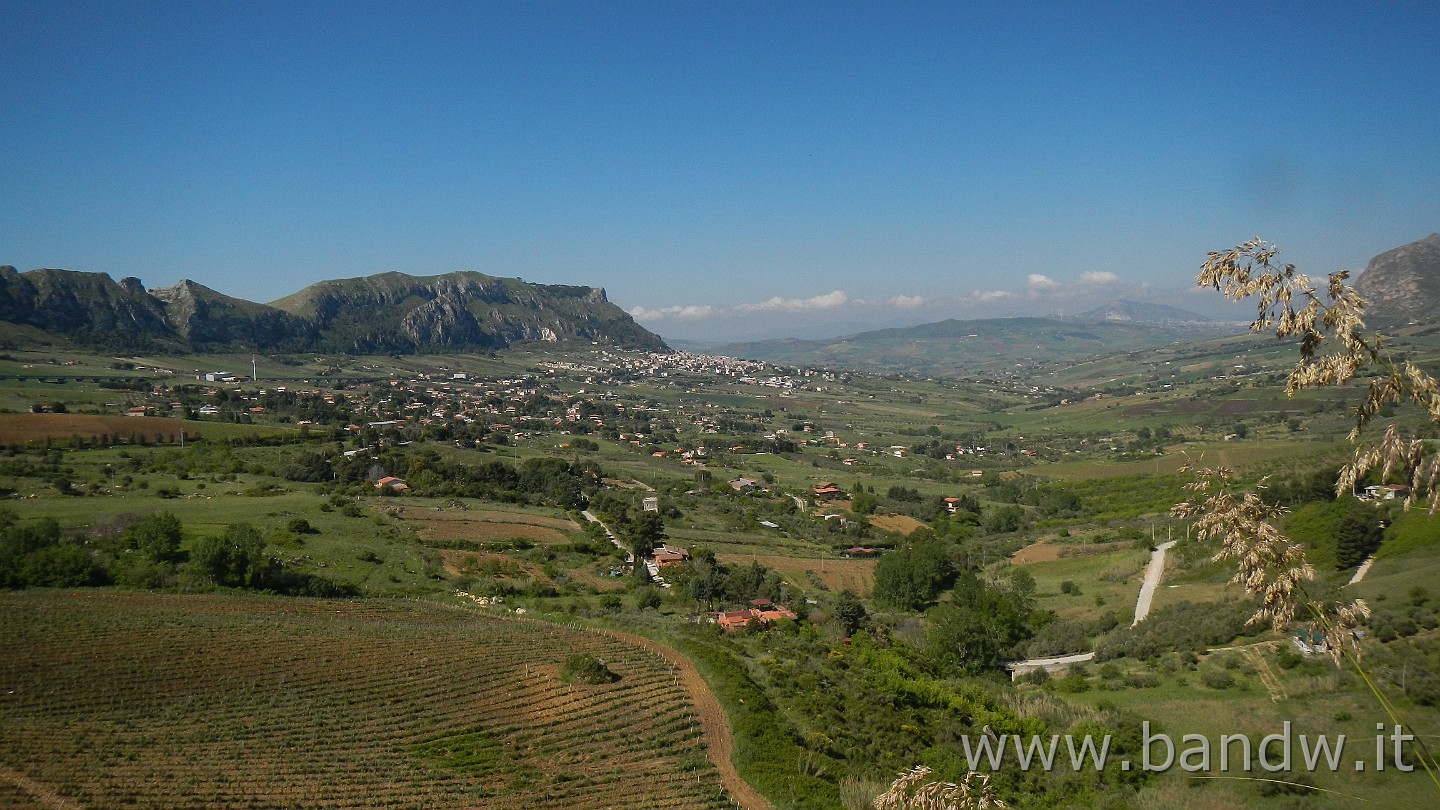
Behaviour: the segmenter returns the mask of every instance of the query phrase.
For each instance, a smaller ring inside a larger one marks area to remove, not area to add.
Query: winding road
[[[586,520],[597,524],[603,529],[613,545],[622,551],[626,552],[626,564],[634,564],[634,555],[600,519],[588,510],[584,510],[581,514]]]
[[[1145,570],[1140,591],[1137,600],[1134,619],[1131,626],[1136,626],[1147,617],[1150,611],[1154,593],[1163,576],[1166,552],[1175,545],[1177,541],[1171,540],[1156,546],[1152,551],[1151,558]],[[1029,659],[1010,663],[1006,665],[1013,677],[1039,669],[1054,671],[1078,663],[1086,662],[1094,659],[1094,652],[1084,652],[1061,656]]]

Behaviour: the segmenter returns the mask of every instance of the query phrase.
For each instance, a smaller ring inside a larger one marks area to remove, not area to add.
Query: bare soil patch
[[[579,527],[570,520],[513,512],[448,509],[438,510],[403,506],[397,515],[412,525],[422,541],[444,542],[458,540],[480,542],[489,542],[522,538],[542,544],[555,544],[568,542],[567,532],[578,531]]]
[[[1048,541],[1033,544],[1022,549],[1012,556],[1012,564],[1026,564],[1052,562],[1062,559],[1084,557],[1104,554],[1133,547],[1131,541],[1118,541],[1088,544],[1054,543]]]
[[[498,579],[513,579],[523,576],[536,576],[531,567],[503,554],[457,550],[440,550],[444,572],[450,576],[459,575],[467,567]]]
[[[0,444],[20,444],[48,439],[66,439],[76,436],[88,439],[103,436],[117,436],[124,442],[135,436],[151,442],[159,438],[166,442],[176,442],[185,425],[181,420],[157,417],[135,417],[82,414],[0,414]],[[193,439],[194,431],[192,427],[189,433]]]
[[[1061,546],[1055,543],[1043,542],[1026,546],[1014,554],[1012,558],[1012,564],[1025,564],[1057,561],[1061,556]]]
[[[905,515],[875,515],[868,520],[871,525],[884,531],[908,535],[917,529],[923,528],[927,525],[912,517]]]

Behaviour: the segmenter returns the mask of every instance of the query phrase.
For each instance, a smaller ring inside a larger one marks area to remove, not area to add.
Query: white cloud
[[[968,300],[979,303],[986,303],[1013,299],[1018,297],[1017,293],[1009,291],[999,290],[981,291],[977,290],[968,295]]]
[[[1078,283],[1083,286],[1110,286],[1120,283],[1120,277],[1113,272],[1105,271],[1083,271],[1080,276]]]
[[[670,318],[682,320],[708,318],[718,313],[714,307],[707,305],[675,305],[661,308],[648,308],[641,306],[637,306],[631,309],[630,313],[636,321],[652,321]]]
[[[926,303],[926,299],[922,296],[915,296],[897,295],[886,302],[891,306],[902,309],[912,309],[920,307]]]
[[[829,293],[804,299],[791,299],[776,297],[757,303],[743,304],[732,307],[719,307],[708,305],[676,305],[654,308],[635,306],[628,311],[636,321],[647,322],[666,320],[693,320],[759,313],[800,313],[835,309],[853,302],[845,291],[837,290]],[[918,306],[923,299],[900,296],[896,298],[915,303],[895,304],[899,306]]]
[[[840,289],[829,293],[806,299],[786,299],[777,296],[760,303],[736,306],[735,310],[742,313],[774,311],[783,312],[803,312],[833,309],[845,305],[849,300],[848,294]]]
[[[1061,283],[1041,274],[1029,274],[1027,278],[1027,293],[1031,296],[1038,296],[1053,293],[1059,290],[1064,286]]]

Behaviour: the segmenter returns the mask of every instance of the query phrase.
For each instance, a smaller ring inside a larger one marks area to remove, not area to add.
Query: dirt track
[[[774,806],[739,776],[732,761],[734,742],[727,718],[718,700],[690,661],[677,651],[646,638],[614,630],[603,629],[596,631],[605,633],[625,642],[657,653],[676,666],[681,682],[690,694],[700,718],[708,755],[719,773],[722,783],[735,801],[746,810],[774,810]]]

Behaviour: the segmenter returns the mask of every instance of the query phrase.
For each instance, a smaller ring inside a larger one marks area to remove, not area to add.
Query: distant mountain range
[[[1107,311],[1127,312],[1127,305],[1142,308],[1148,305],[1119,302],[1093,311],[1101,314],[1070,317],[1020,317],[971,320],[949,320],[905,328],[874,330],[826,340],[778,340],[706,346],[707,352],[798,366],[825,366],[879,372],[902,372],[943,376],[985,376],[1010,368],[1150,349],[1164,345],[1216,336],[1221,331],[1241,332],[1244,326],[1226,325],[1192,314],[1172,324],[1160,325],[1104,316]]]
[[[989,375],[1018,366],[1064,362],[1077,359],[1151,349],[1161,346],[1244,331],[1244,325],[1216,320],[1170,306],[1129,301],[1116,301],[1075,316],[973,320],[950,320],[901,329],[872,330],[825,340],[776,340],[704,346],[704,350],[714,353],[801,366],[826,366],[883,372],[892,371],[949,376]],[[1440,233],[1376,256],[1355,281],[1356,290],[1367,300],[1366,321],[1382,328],[1418,323],[1433,324],[1440,320]]]
[[[0,321],[105,350],[325,352],[358,354],[486,351],[526,341],[578,341],[639,350],[668,351],[663,339],[635,323],[627,313],[608,301],[603,289],[584,286],[540,285],[468,271],[423,277],[390,272],[367,277],[319,282],[268,306],[230,297],[187,279],[169,287],[147,291],[137,277],[114,281],[106,274],[44,269],[23,272],[0,266]]]
[[[523,342],[584,342],[637,350],[669,351],[664,341],[607,300],[603,288],[535,284],[468,271],[421,277],[392,272],[365,277],[320,282],[268,305],[229,297],[190,280],[148,291],[137,277],[115,281],[105,274],[46,269],[23,272],[7,265],[0,268],[0,344],[61,339],[108,351],[239,351],[393,354],[488,351]],[[1235,326],[1167,305],[1117,301],[1076,316],[944,321],[905,328],[872,330],[825,340],[778,340],[723,344],[686,342],[686,348],[788,364],[950,375],[1138,350],[1216,335]],[[1370,302],[1366,320],[1380,327],[1435,322],[1440,311],[1440,233],[1376,256],[1356,281],[1356,289]]]
[[[1088,321],[1136,323],[1164,326],[1179,324],[1214,324],[1214,320],[1208,317],[1167,305],[1118,300],[1073,317],[1077,321]]]

